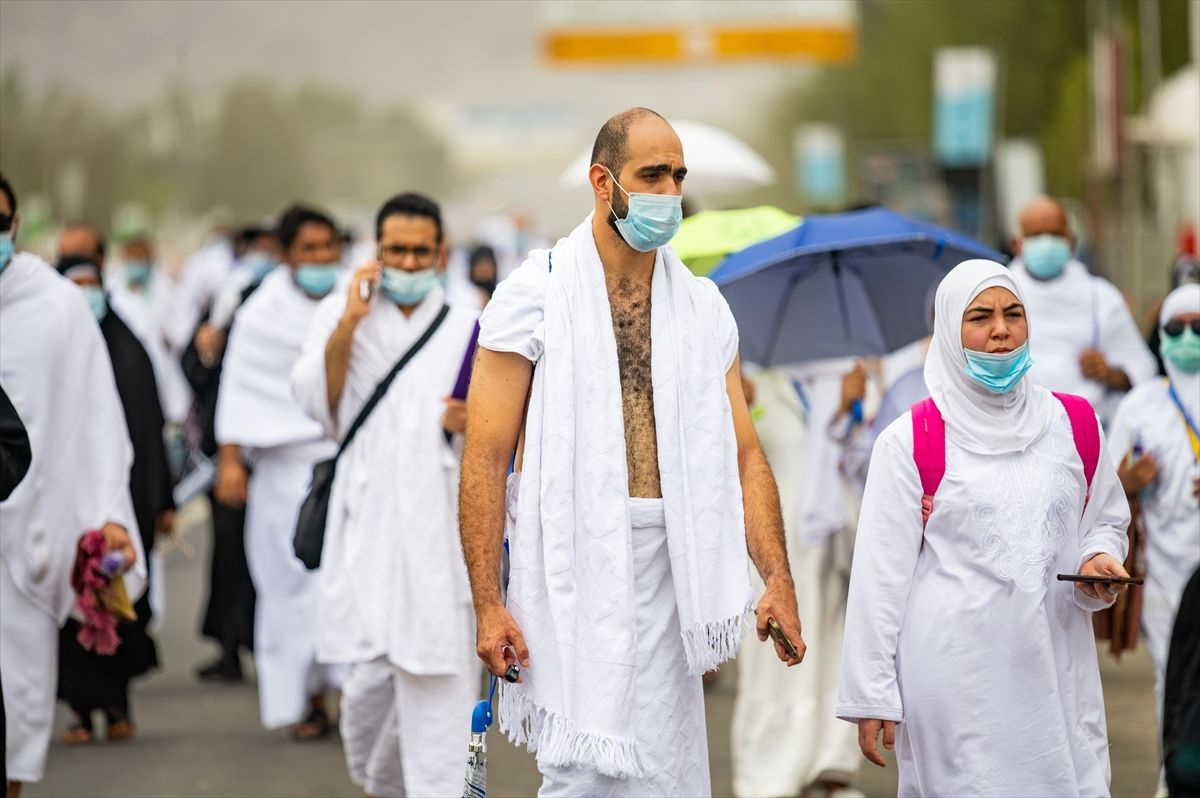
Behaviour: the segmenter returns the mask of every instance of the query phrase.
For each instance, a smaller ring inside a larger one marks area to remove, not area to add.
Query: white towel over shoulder
[[[603,268],[594,242],[590,217],[550,251],[536,251],[498,290],[481,319],[481,347],[520,353],[536,363],[526,426],[524,459],[510,531],[511,573],[507,602],[529,645],[532,661],[521,685],[502,685],[500,725],[516,743],[526,743],[546,764],[591,766],[610,776],[641,776],[634,724],[636,659],[633,574],[623,410],[617,352]],[[652,373],[659,465],[675,596],[689,671],[697,676],[736,655],[751,596],[736,441],[725,381],[737,349],[737,325],[713,282],[693,276],[668,247],[656,255],[651,292]]]

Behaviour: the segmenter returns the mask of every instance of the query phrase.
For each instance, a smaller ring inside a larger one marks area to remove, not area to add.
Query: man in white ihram
[[[1071,255],[1075,244],[1066,211],[1057,201],[1044,197],[1032,201],[1019,215],[1020,237],[1013,240],[1014,259],[1009,266],[1025,300],[1029,314],[1039,320],[1039,336],[1029,346],[1034,365],[1029,372],[1034,381],[1054,391],[1076,394],[1088,398],[1104,422],[1120,397],[1132,387],[1155,376],[1158,368],[1121,293],[1111,282],[1089,273],[1087,267]]]
[[[7,181],[0,175],[0,381],[27,429],[32,449],[31,469],[0,509],[0,673],[4,693],[7,796],[17,798],[22,783],[42,780],[53,724],[60,626],[66,621],[74,600],[69,580],[79,537],[88,530],[101,529],[111,551],[121,551],[132,568],[124,577],[131,601],[136,601],[145,587],[145,563],[128,486],[133,452],[105,341],[82,293],[35,255],[11,249],[19,226],[16,197]]]
[[[616,115],[600,128],[589,171],[596,211],[550,251],[536,250],[499,288],[484,313],[468,406],[469,428],[464,452],[460,523],[477,615],[477,652],[493,674],[503,674],[513,658],[524,668],[520,683],[502,685],[500,728],[535,752],[544,779],[539,796],[707,795],[711,792],[701,676],[737,654],[744,615],[752,605],[747,549],[768,586],[757,607],[757,635],[766,640],[769,617],[775,619],[797,649],[792,657],[776,642],[781,661],[798,664],[804,652],[775,483],[754,432],[739,376],[737,325],[712,281],[694,277],[667,245],[678,228],[685,166],[680,138],[660,115],[639,107]],[[509,543],[512,555],[507,609],[500,599],[499,568],[506,513],[505,477],[515,449],[517,474],[508,490]]]
[[[479,690],[479,668],[470,648],[471,609],[469,589],[455,522],[459,462],[446,433],[462,433],[466,422],[464,402],[449,399],[475,327],[474,311],[451,307],[434,333],[398,374],[338,461],[329,507],[319,582],[318,615],[318,656],[321,661],[346,663],[351,667],[344,687],[340,728],[351,778],[376,798],[460,795],[470,734],[469,715]],[[428,197],[409,193],[387,200],[376,217],[377,258],[356,271],[346,291],[331,294],[318,308],[292,380],[294,394],[306,411],[339,441],[387,373],[440,317],[446,300],[439,278],[447,262],[440,210]]]
[[[214,491],[222,503],[246,506],[246,557],[256,594],[254,652],[259,685],[261,722],[270,729],[293,724],[292,737],[298,740],[321,738],[332,731],[323,694],[340,686],[341,671],[316,661],[317,579],[294,555],[292,542],[299,510],[308,489],[313,463],[332,457],[335,449],[320,424],[308,416],[291,395],[290,376],[320,301],[331,292],[340,276],[340,238],[334,221],[320,210],[296,204],[283,212],[277,229],[285,252],[282,267],[273,269],[236,313],[224,359],[215,418],[219,462]]]

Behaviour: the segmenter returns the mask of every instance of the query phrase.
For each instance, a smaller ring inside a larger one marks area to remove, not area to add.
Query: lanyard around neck
[[[1196,420],[1191,418],[1175,390],[1169,379],[1168,384],[1169,393],[1177,408],[1184,422],[1193,453],[1197,461],[1200,462],[1200,430],[1198,430]]]

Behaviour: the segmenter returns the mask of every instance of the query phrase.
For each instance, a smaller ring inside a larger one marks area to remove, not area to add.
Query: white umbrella
[[[707,124],[686,120],[670,121],[680,138],[688,171],[685,189],[707,194],[727,193],[770,184],[776,180],[775,170],[756,152],[742,140],[724,130]],[[576,188],[586,184],[591,154],[590,149],[580,154],[561,175],[560,181],[565,188]]]

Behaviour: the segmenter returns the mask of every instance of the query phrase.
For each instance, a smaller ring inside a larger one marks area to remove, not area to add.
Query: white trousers
[[[472,711],[479,698],[481,682],[478,663],[455,675],[421,676],[408,673],[381,657],[370,661],[351,664],[342,695],[340,729],[350,777],[370,795],[379,798],[456,798],[462,794]]]
[[[43,776],[52,730],[58,667],[58,628],[55,619],[31,603],[16,587],[5,563],[0,562],[0,669],[6,718],[5,756],[8,780],[19,782],[39,782]]]
[[[298,723],[307,715],[309,697],[340,686],[343,667],[319,664],[316,659],[317,572],[309,572],[295,556],[292,543],[297,517],[311,478],[312,458],[287,447],[258,451],[248,491],[246,523],[246,546],[247,562],[256,593],[254,651],[260,701],[261,722],[268,729]]]
[[[580,766],[560,767],[537,763],[544,780],[538,794],[539,798],[602,797],[686,796],[696,798],[711,795],[703,688],[700,676],[688,676],[669,557],[661,499],[630,499],[637,629],[636,716],[637,748],[647,772],[640,778],[617,778],[601,774],[593,768]]]
[[[778,659],[773,646],[759,642],[753,631],[749,631],[738,659],[738,685],[731,726],[731,752],[734,795],[740,798],[798,795],[802,789],[824,775],[849,779],[857,772],[861,761],[856,726],[834,717],[840,678],[842,643],[847,598],[848,582],[835,554],[838,541],[831,537],[825,545],[792,547],[789,553],[808,653],[802,665],[786,669]]]

